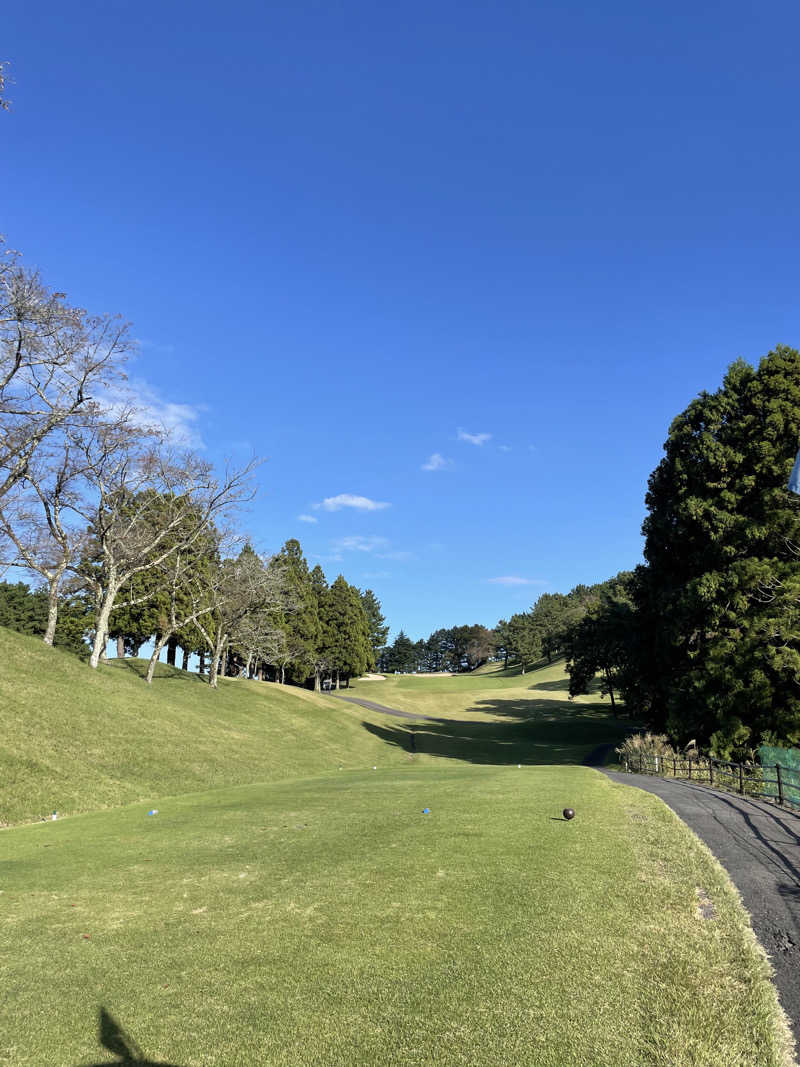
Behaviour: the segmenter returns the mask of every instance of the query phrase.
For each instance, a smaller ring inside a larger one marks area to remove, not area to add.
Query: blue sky
[[[298,536],[311,562],[377,593],[392,628],[422,637],[438,626],[497,619],[528,607],[539,594],[602,579],[639,562],[646,478],[658,461],[670,421],[702,389],[715,389],[733,358],[756,361],[778,342],[800,345],[798,294],[800,119],[795,57],[800,11],[795,3],[453,3],[309,3],[97,2],[63,6],[46,1],[4,12],[0,59],[11,61],[13,111],[0,115],[0,232],[76,304],[125,315],[142,345],[130,374],[145,398],[215,459],[265,455],[258,498],[244,522],[261,550]]]

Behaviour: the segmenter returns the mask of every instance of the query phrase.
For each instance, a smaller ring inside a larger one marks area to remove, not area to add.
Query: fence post
[[[673,777],[676,778],[677,776],[677,768],[676,757],[673,757]]]
[[[776,764],[776,770],[778,793],[778,799],[779,805],[783,805],[784,800],[783,797],[783,789],[780,764]]]
[[[658,775],[659,773],[659,757],[657,754],[655,757],[655,774]]]
[[[743,770],[743,766],[739,763],[739,790],[740,794],[744,794]]]
[[[713,787],[713,759],[709,754],[709,784]]]

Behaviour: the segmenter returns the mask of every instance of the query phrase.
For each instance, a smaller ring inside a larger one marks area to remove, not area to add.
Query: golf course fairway
[[[353,724],[353,759],[308,774],[173,793],[46,822],[27,822],[2,831],[0,1063],[6,1065],[170,1064],[176,1067],[313,1064],[529,1064],[544,1067],[734,1067],[785,1067],[794,1061],[768,965],[726,873],[661,800],[577,765],[530,761],[530,750],[513,735],[525,725],[525,700],[545,738],[561,705],[566,718],[580,714],[555,685],[553,668],[543,672],[550,709],[543,718],[536,676],[474,679],[472,692],[460,679],[414,679],[379,691],[377,682],[356,691],[394,706],[413,685],[429,710],[436,701],[448,728],[419,738],[445,737],[447,752],[410,756],[390,731],[414,725],[328,699],[329,713]],[[508,698],[518,710],[510,728],[498,702]],[[119,669],[99,673],[118,694]],[[276,687],[251,685],[265,704]],[[187,735],[182,762],[192,762],[192,737]],[[585,704],[595,723],[603,707]],[[560,817],[567,805],[577,813],[571,822]],[[267,732],[281,725],[274,710]],[[306,758],[324,762],[321,748]]]

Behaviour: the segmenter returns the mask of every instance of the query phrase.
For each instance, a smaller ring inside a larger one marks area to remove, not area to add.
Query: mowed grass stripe
[[[6,831],[2,898],[4,952],[0,1063],[65,1065],[102,1060],[95,1032],[103,1005],[153,1059],[176,1064],[426,1064],[647,1065],[777,1065],[787,1062],[786,1041],[767,967],[727,877],[696,839],[655,796],[615,785],[592,770],[574,767],[486,767],[434,761],[391,770],[223,789],[163,801],[155,818],[138,806]],[[697,887],[708,893],[718,917],[704,921],[697,910]],[[578,811],[571,824],[558,818],[567,803]]]

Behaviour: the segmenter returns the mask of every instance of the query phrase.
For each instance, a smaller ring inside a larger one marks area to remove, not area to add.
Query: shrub
[[[628,736],[615,751],[620,756],[622,761],[637,762],[648,757],[674,757],[676,753],[666,735],[659,735],[646,732]]]

